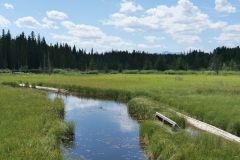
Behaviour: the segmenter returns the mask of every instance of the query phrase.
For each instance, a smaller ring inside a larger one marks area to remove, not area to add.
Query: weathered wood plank
[[[172,120],[162,114],[158,112],[156,112],[156,116],[162,120],[163,122],[167,122],[168,123],[174,128],[179,128],[178,124]]]

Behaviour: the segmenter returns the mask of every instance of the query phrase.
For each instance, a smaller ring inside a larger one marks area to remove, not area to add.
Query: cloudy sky
[[[65,42],[78,47],[88,49],[93,48],[99,51],[109,50],[113,49],[130,50],[134,49],[152,52],[158,52],[169,51],[174,52],[185,51],[191,49],[201,49],[206,51],[210,51],[216,47],[224,45],[232,47],[240,44],[240,0],[91,0],[87,1],[79,0],[41,0],[36,1],[24,0],[1,0],[0,9],[0,28],[9,29],[14,36],[24,31],[28,34],[32,31],[46,37],[48,43]]]

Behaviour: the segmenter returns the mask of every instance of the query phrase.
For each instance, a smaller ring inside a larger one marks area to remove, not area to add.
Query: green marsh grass
[[[146,151],[149,156],[149,159],[154,160],[169,160],[167,159],[176,160],[240,160],[240,149],[239,144],[234,143],[226,141],[219,137],[211,135],[207,133],[202,133],[196,136],[192,137],[188,133],[183,130],[182,131],[174,132],[167,127],[158,122],[154,121],[144,121],[140,126],[140,130],[142,138],[145,144],[147,144]]]
[[[0,82],[21,82],[68,89],[73,92],[77,92],[81,95],[118,100],[129,101],[129,111],[134,118],[138,120],[152,120],[156,111],[163,113],[178,123],[184,128],[185,122],[173,113],[168,110],[168,108],[178,111],[221,128],[234,134],[240,136],[240,82],[240,76],[237,74],[227,74],[217,75],[210,73],[185,74],[183,73],[169,73],[167,74],[109,74],[87,75],[74,74],[70,75],[55,74],[50,76],[41,74],[40,75],[32,74],[15,75],[9,74],[0,74]],[[240,145],[216,136],[204,133],[196,137],[191,137],[182,130],[176,132],[165,126],[161,125],[155,121],[148,121],[141,124],[141,134],[147,146],[148,154],[153,159],[192,160],[196,159],[225,160],[236,160],[240,159]]]
[[[59,99],[56,99],[53,101],[47,98],[47,92],[42,92],[36,91],[29,89],[20,89],[8,87],[0,85],[0,108],[1,112],[0,117],[0,160],[18,160],[22,159],[27,160],[59,160],[63,159],[63,157],[60,149],[60,145],[67,132],[70,132],[68,128],[70,126],[64,122],[62,117],[64,110],[63,102]]]
[[[63,88],[78,92],[82,95],[88,95],[93,97],[110,98],[115,100],[119,99],[127,101],[136,96],[144,96],[149,97],[176,110],[208,123],[214,125],[239,136],[240,136],[240,127],[239,129],[240,113],[240,75],[222,75],[190,74],[185,75],[183,74],[177,75],[155,74],[109,74],[87,75],[67,75],[55,74],[50,76],[46,75],[26,74],[22,75],[0,74],[0,82],[19,82],[19,81]]]
[[[166,116],[177,123],[181,128],[185,128],[186,124],[185,125],[185,120],[183,117],[179,117],[177,114],[172,111],[168,109],[168,107],[163,104],[149,98],[145,97],[138,97],[131,99],[128,103],[128,109],[131,116],[136,119],[141,121],[144,120],[152,120],[156,119],[155,113],[158,112]]]

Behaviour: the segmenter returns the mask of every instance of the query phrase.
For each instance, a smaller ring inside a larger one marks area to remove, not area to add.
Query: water
[[[65,159],[76,160],[80,159],[95,160],[145,160],[147,159],[141,149],[139,138],[139,127],[138,123],[129,116],[126,104],[119,103],[112,101],[107,101],[83,98],[78,97],[70,95],[64,96],[53,93],[49,93],[49,97],[53,99],[57,96],[63,98],[65,105],[65,120],[69,121],[73,121],[75,125],[75,138],[72,145],[63,148]]]

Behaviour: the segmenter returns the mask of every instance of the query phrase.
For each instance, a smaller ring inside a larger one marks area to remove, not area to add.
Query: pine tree
[[[167,69],[166,61],[164,57],[160,56],[157,60],[155,64],[155,69],[160,70],[158,71],[163,71]]]

